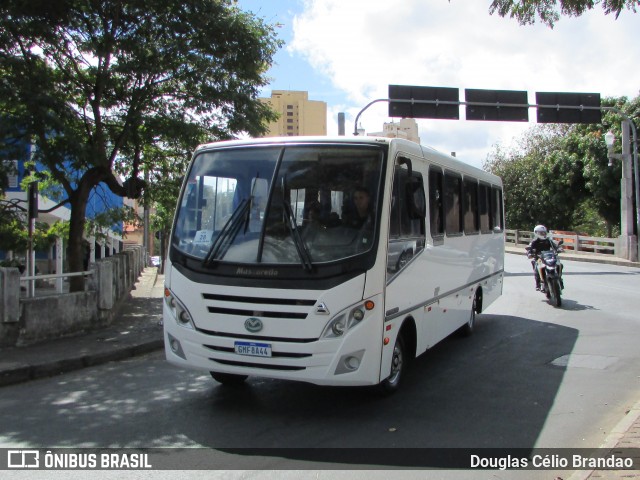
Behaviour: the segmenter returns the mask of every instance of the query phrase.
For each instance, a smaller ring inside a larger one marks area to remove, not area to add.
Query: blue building
[[[97,259],[112,255],[122,250],[122,237],[123,227],[122,223],[112,225],[107,231],[101,232],[100,238],[86,237],[87,247],[87,257],[85,266]],[[27,192],[22,189],[20,185],[25,175],[25,163],[31,156],[32,146],[26,143],[24,148],[19,148],[17,154],[20,158],[9,160],[13,165],[15,173],[8,176],[8,187],[5,192],[5,200],[19,200],[26,209],[28,196]],[[105,184],[101,184],[93,189],[88,201],[86,215],[88,219],[93,219],[97,215],[113,208],[122,208],[125,199],[117,195],[113,194]],[[59,248],[63,243],[59,241],[48,251],[36,252],[36,267],[39,273],[52,273],[55,269],[55,262],[59,252],[65,258],[64,248]],[[63,205],[47,213],[39,213],[37,221],[52,224],[58,221],[69,221],[71,212],[69,206]],[[48,210],[56,206],[59,202],[51,199],[44,195],[38,194],[38,210]],[[27,252],[7,252],[0,250],[0,261],[9,258],[23,259]],[[37,164],[36,169],[40,171],[45,170],[44,165]]]

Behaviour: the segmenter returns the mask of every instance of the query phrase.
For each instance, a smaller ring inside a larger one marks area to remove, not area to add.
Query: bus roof
[[[492,183],[502,185],[501,178],[469,164],[451,155],[438,151],[431,147],[419,144],[405,139],[369,136],[285,136],[283,137],[268,137],[212,142],[198,146],[195,153],[204,150],[240,146],[248,146],[288,144],[334,144],[339,143],[352,144],[391,145],[396,144],[402,150],[408,153],[420,156],[445,168],[451,168],[476,177],[481,180],[491,181]]]

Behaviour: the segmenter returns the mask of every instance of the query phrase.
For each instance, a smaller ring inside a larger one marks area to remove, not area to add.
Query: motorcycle
[[[538,271],[543,285],[546,296],[550,303],[556,307],[560,307],[562,303],[561,295],[564,285],[562,275],[563,267],[558,254],[564,251],[561,247],[564,241],[560,240],[557,248],[550,250],[540,252],[536,257]]]

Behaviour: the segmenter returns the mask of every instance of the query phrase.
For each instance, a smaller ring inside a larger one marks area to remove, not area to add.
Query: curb
[[[636,422],[640,420],[640,401],[638,401],[627,413],[617,425],[612,430],[599,447],[599,448],[612,450],[616,448],[627,432]],[[597,469],[593,469],[591,470],[583,470],[575,471],[568,480],[587,480]]]
[[[164,342],[162,338],[124,347],[112,351],[98,352],[94,354],[62,359],[51,362],[36,364],[10,363],[0,367],[0,387],[58,375],[89,367],[126,359],[145,354],[164,348]]]

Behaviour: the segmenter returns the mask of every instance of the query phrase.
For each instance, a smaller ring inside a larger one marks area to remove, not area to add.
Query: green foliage
[[[146,183],[139,178],[144,164],[156,171],[156,161],[172,162],[178,150],[192,149],[199,141],[230,138],[243,132],[256,135],[265,131],[267,122],[275,118],[275,113],[257,99],[260,88],[269,82],[265,75],[281,42],[277,39],[274,28],[252,14],[241,12],[232,0],[135,0],[124,2],[101,0],[73,0],[46,3],[5,0],[0,4],[0,115],[13,120],[0,125],[0,151],[19,140],[36,145],[34,159],[47,167],[42,175],[43,188],[54,182],[63,189],[71,208],[69,239],[71,271],[82,271],[81,251],[87,199],[92,189],[103,181],[116,195],[139,198]],[[136,179],[129,190],[119,182],[119,176]]]
[[[593,204],[593,198],[589,198],[584,200],[575,213],[574,217],[572,230],[581,233],[587,233],[591,236],[602,237],[615,237],[620,234],[620,230],[619,226],[613,224],[605,221]]]
[[[552,229],[577,231],[596,236],[611,236],[619,230],[620,214],[620,190],[621,164],[617,160],[610,168],[603,136],[606,131],[611,130],[620,138],[620,124],[623,117],[610,111],[605,114],[601,125],[537,125],[525,133],[515,148],[507,151],[498,146],[487,158],[485,168],[503,178],[507,228],[531,230],[535,224],[541,223]],[[640,96],[630,102],[625,98],[604,100],[603,105],[616,107],[638,121],[640,110]]]
[[[571,16],[579,16],[591,9],[600,3],[605,14],[615,14],[616,20],[624,8],[635,13],[637,8],[640,4],[640,0],[518,0],[492,0],[489,10],[490,14],[498,13],[501,17],[509,16],[516,19],[521,25],[532,24],[539,18],[543,23],[552,28],[562,15]]]
[[[123,223],[129,223],[133,224],[137,223],[138,218],[133,209],[127,206],[120,208],[114,208],[108,209],[96,215],[92,218],[87,218],[85,225],[85,234],[88,236],[93,236],[98,239],[106,239],[108,230],[116,231],[119,235],[123,233],[120,227]]]
[[[28,250],[29,243],[28,224],[25,212],[19,209],[13,208],[4,204],[0,210],[0,250],[23,253]],[[55,241],[57,231],[55,226],[50,226],[43,222],[36,221],[33,236],[33,245],[35,250],[46,251]]]

